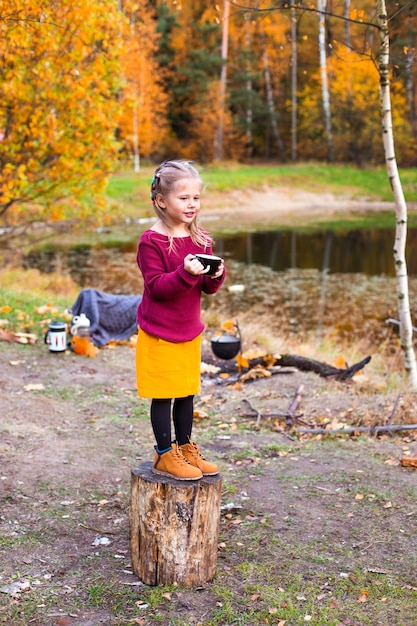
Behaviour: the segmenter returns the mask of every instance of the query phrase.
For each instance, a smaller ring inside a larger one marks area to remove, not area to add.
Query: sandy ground
[[[294,224],[294,216],[302,218],[304,222],[318,221],[336,215],[349,215],[367,212],[384,211],[392,211],[396,208],[394,202],[371,201],[365,197],[357,199],[347,194],[339,195],[330,192],[318,193],[287,187],[266,187],[259,191],[251,190],[237,190],[223,195],[209,194],[203,198],[202,221],[208,214],[211,220],[218,219],[225,220],[238,229],[242,222],[246,226],[252,222],[256,224],[260,222],[270,225],[275,223],[284,224]],[[416,207],[410,206],[410,210]]]

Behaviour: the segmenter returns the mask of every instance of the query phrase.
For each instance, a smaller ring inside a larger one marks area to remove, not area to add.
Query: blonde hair
[[[200,185],[200,190],[203,190],[203,182],[198,171],[191,162],[183,160],[174,160],[170,161],[165,161],[160,165],[156,169],[152,180],[150,196],[157,216],[164,224],[168,230],[169,246],[170,252],[175,244],[173,235],[170,231],[165,209],[158,204],[157,198],[158,194],[165,196],[172,192],[177,182],[182,179],[194,179],[198,181]],[[209,234],[204,231],[199,227],[196,215],[190,224],[187,225],[192,241],[196,244],[205,247],[212,245],[213,240]]]

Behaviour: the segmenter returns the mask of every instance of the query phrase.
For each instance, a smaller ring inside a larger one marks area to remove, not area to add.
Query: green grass
[[[356,198],[366,198],[371,200],[394,201],[385,167],[369,169],[361,169],[351,166],[308,163],[289,165],[246,165],[234,163],[222,163],[221,166],[202,166],[200,170],[206,186],[205,194],[228,192],[238,189],[261,189],[267,186],[281,186],[318,192],[331,192]],[[106,193],[111,206],[116,208],[126,216],[137,217],[144,214],[143,211],[153,214],[149,199],[150,182],[154,171],[154,167],[146,166],[138,173],[127,170],[117,173],[110,179]],[[417,201],[417,171],[414,167],[399,171],[406,199],[410,201]]]

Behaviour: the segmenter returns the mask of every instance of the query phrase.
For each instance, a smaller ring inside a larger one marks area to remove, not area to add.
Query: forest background
[[[93,0],[87,4],[79,0],[56,3],[49,0],[0,0],[0,214],[8,227],[41,219],[56,220],[102,214],[109,218],[104,192],[109,176],[127,163],[139,171],[142,161],[155,162],[178,156],[207,164],[224,160],[254,163],[269,161],[275,163],[315,160],[348,163],[361,167],[380,165],[384,160],[381,137],[379,75],[375,60],[379,44],[375,1],[304,4],[270,1],[229,2],[165,0]],[[416,165],[416,3],[401,1],[389,7],[389,29],[391,40],[391,95],[397,159],[401,167]]]

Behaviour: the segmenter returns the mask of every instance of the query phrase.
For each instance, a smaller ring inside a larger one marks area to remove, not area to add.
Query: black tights
[[[171,433],[171,399],[152,399],[150,411],[151,421],[158,449],[161,451],[170,447],[172,442]],[[173,404],[173,409],[172,414],[175,432],[175,438],[178,445],[182,445],[188,442],[191,436],[193,422],[194,400],[194,396],[192,395],[182,398],[175,398]]]

